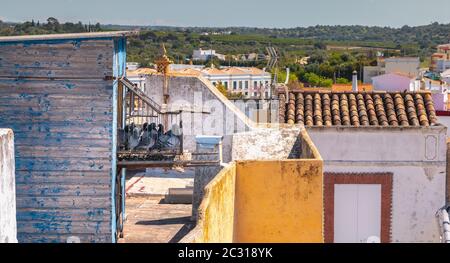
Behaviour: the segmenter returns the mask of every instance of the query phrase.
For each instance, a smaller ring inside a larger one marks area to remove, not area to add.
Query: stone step
[[[170,204],[192,204],[193,191],[193,187],[187,187],[185,188],[169,188],[168,193],[165,197],[164,202]]]

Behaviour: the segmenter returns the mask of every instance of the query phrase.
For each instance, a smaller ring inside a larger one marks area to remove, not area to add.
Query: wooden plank
[[[40,46],[36,45],[32,47],[29,46],[27,47],[16,45],[12,48],[7,46],[0,46],[0,51],[1,57],[6,61],[7,58],[14,58],[17,60],[25,59],[29,57],[42,57],[44,58],[52,56],[58,57],[73,56],[77,56],[81,57],[92,56],[113,57],[113,45],[100,45],[92,46],[84,45],[79,47],[75,47],[72,45],[66,45],[62,44],[64,45]]]
[[[88,70],[90,69],[76,70],[71,69],[65,70],[48,70],[44,69],[40,70],[0,70],[0,76],[13,77],[11,78],[22,77],[35,77],[62,78],[71,79],[84,78],[95,79],[99,78],[99,79],[103,78],[107,76],[112,76],[112,70]]]
[[[58,209],[64,208],[65,209],[83,209],[100,208],[103,206],[105,210],[109,211],[112,208],[109,204],[109,197],[83,196],[72,197],[74,196],[64,197],[59,196],[55,197],[44,197],[36,196],[38,197],[19,196],[16,201],[17,201],[17,206],[22,209],[29,208],[38,208],[42,207]]]
[[[3,57],[4,58],[1,63],[0,66],[4,68],[19,69],[63,69],[78,68],[84,64],[86,68],[99,68],[112,69],[112,58],[101,56],[92,56],[88,57],[84,56],[83,57],[75,56],[76,57],[68,56],[58,56],[60,57],[53,56],[46,58],[41,57],[43,56],[35,57],[29,56],[25,59],[15,60],[7,60]]]
[[[108,114],[87,113],[85,114],[70,114],[69,112],[65,113],[58,112],[56,113],[50,112],[44,113],[38,114],[40,113],[35,114],[40,116],[23,115],[20,111],[11,111],[7,113],[2,112],[0,116],[0,123],[4,123],[8,122],[12,119],[17,122],[32,122],[53,121],[62,122],[60,121],[73,122],[85,122],[89,123],[102,121],[111,122],[112,120],[112,116]],[[8,115],[3,115],[4,114],[10,114]]]
[[[94,88],[94,86],[82,88],[67,88],[48,86],[42,86],[38,87],[17,87],[11,86],[3,88],[0,87],[0,97],[5,98],[20,98],[26,101],[30,99],[35,98],[33,95],[38,95],[44,101],[48,99],[47,97],[53,98],[61,98],[61,95],[71,96],[73,99],[77,99],[79,95],[81,98],[89,96],[93,99],[100,99],[104,100],[110,98],[113,92],[108,92],[113,88],[109,86],[101,86]],[[97,95],[100,98],[96,98]],[[59,97],[55,95],[60,95]]]
[[[81,147],[79,148],[88,147],[103,147],[107,148],[112,146],[112,141],[84,140],[86,139],[70,138],[72,139],[68,139],[54,140],[50,139],[39,141],[39,146],[58,147],[58,146],[75,147]],[[35,139],[31,138],[24,138],[20,139],[15,139],[15,146],[24,146],[33,147],[38,144]]]
[[[16,188],[16,192],[17,196],[25,196],[32,197],[39,196],[56,197],[60,197],[67,196],[65,197],[82,196],[97,196],[95,197],[104,196],[111,196],[111,187],[108,185],[67,185],[55,184],[41,185],[17,184]]]
[[[111,181],[111,177],[104,174],[103,175],[87,176],[83,174],[87,172],[80,172],[80,175],[77,176],[75,175],[70,176],[66,175],[62,172],[58,171],[59,175],[47,176],[43,176],[31,175],[26,177],[22,177],[15,182],[18,184],[64,184],[62,183],[69,184],[81,184],[79,185],[85,184],[92,185],[96,184],[107,185]],[[45,171],[40,173],[47,173],[51,171]],[[39,171],[36,171],[37,174]]]
[[[69,125],[65,126],[59,125],[60,126],[53,125],[55,126],[40,124],[34,126],[29,124],[27,125],[13,125],[15,134],[25,133],[29,134],[31,133],[36,134],[68,133],[83,133],[84,136],[94,135],[101,134],[105,135],[104,139],[109,139],[111,132],[111,127],[105,126],[107,127],[97,127],[94,125],[87,127],[79,126],[78,125],[79,129],[77,129],[77,123],[72,123],[75,125]]]
[[[30,108],[30,107],[34,110],[49,108],[53,110],[64,110],[71,109],[79,107],[88,108],[92,108],[102,110],[111,110],[112,108],[111,104],[104,99],[101,100],[97,99],[88,99],[83,97],[78,99],[71,99],[63,98],[47,99],[37,98],[37,97],[25,100],[17,98],[8,97],[0,97],[0,104],[1,110],[9,109],[17,107],[26,108]]]
[[[52,133],[50,132],[46,133],[42,132],[43,133],[23,132],[18,132],[16,133],[15,134],[15,138],[21,138],[39,140],[45,140],[52,139],[56,140],[71,139],[75,139],[98,140],[106,140],[110,135],[111,137],[110,133],[105,133],[97,134],[80,132],[76,133],[62,133],[56,132]]]
[[[20,243],[67,243],[67,238],[72,237],[78,237],[82,243],[108,243],[112,242],[111,237],[111,232],[112,231],[108,232],[92,235],[92,233],[87,234],[83,233],[75,233],[73,232],[69,234],[47,233],[44,236],[40,233],[30,233],[18,232],[17,236]]]
[[[63,121],[45,122],[48,120],[35,120],[32,122],[25,122],[22,120],[17,120],[16,122],[12,122],[15,120],[10,120],[1,123],[6,127],[6,126],[10,127],[19,133],[21,132],[38,133],[54,133],[88,133],[92,134],[99,133],[106,133],[111,132],[112,127],[109,125],[101,125],[103,124],[96,126],[96,123],[92,122],[85,122]],[[106,136],[105,139],[109,139]]]
[[[112,40],[106,40],[102,41],[70,41],[63,43],[52,44],[46,43],[39,43],[27,44],[19,43],[8,45],[1,45],[0,50],[4,52],[13,52],[17,50],[24,52],[31,52],[41,50],[47,51],[47,50],[51,51],[58,50],[69,50],[71,49],[79,51],[94,50],[104,50],[107,48],[108,50],[113,48]]]
[[[30,221],[24,221],[19,220],[17,223],[17,228],[21,231],[25,233],[31,233],[29,232],[40,233],[44,235],[51,233],[59,233],[64,234],[79,233],[92,234],[109,233],[111,230],[111,226],[106,222],[101,221],[93,222],[67,221],[69,222],[59,221],[50,222]]]
[[[111,215],[110,214],[111,207],[99,207],[84,209],[50,209],[45,207],[45,205],[41,208],[22,208],[17,211],[17,216],[23,221],[43,221],[51,223],[58,222],[83,221],[108,221],[108,219]]]
[[[61,158],[95,158],[102,157],[111,156],[111,152],[104,147],[82,147],[73,148],[75,147],[55,146],[51,147],[41,146],[38,145],[33,147],[25,146],[17,146],[15,150],[15,154],[16,158],[27,157],[47,157],[52,154]]]
[[[95,101],[108,101],[112,99],[112,95],[108,94],[104,94],[93,97],[88,94],[69,94],[65,93],[57,94],[50,94],[42,95],[42,93],[35,94],[19,93],[21,94],[11,92],[8,96],[0,96],[0,98],[5,99],[11,98],[12,99],[18,99],[23,100],[23,104],[34,100],[47,100],[51,101],[54,100],[61,102],[63,102],[66,100],[70,100],[75,101],[79,100],[82,102],[90,100]],[[20,103],[17,104],[20,105]]]
[[[67,170],[78,171],[97,171],[107,169],[108,171],[111,167],[111,162],[110,158],[75,158],[73,157],[69,159],[63,158],[57,159],[53,157],[43,158],[23,157],[16,160],[16,171],[27,171],[31,170],[38,171],[63,171]]]

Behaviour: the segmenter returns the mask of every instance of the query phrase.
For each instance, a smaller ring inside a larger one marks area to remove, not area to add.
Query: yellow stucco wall
[[[237,162],[237,166],[234,229],[234,242],[323,242],[323,177],[321,160],[313,160],[301,159],[299,160],[265,161],[249,161]]]
[[[227,166],[207,185],[205,195],[199,209],[199,220],[196,227],[182,242],[208,243],[213,242],[221,243],[240,242],[290,242],[294,243],[311,242],[323,242],[323,163],[321,159],[289,159],[276,161],[238,161]]]
[[[200,206],[199,211],[199,219],[197,227],[200,227],[200,234],[195,238],[195,242],[229,243],[233,242],[234,207],[236,168],[236,164],[232,163],[223,169],[219,173],[206,187],[203,201]]]

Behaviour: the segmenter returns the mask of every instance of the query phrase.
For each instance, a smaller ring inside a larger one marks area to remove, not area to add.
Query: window
[[[249,87],[249,82],[247,81],[245,81],[245,89],[248,89]]]
[[[241,81],[239,81],[239,89],[242,89],[243,87],[243,82]]]
[[[233,81],[233,89],[236,90],[237,88],[237,81]]]
[[[216,82],[212,82],[213,85],[216,86]]]
[[[227,90],[228,88],[228,82],[226,80],[224,83],[224,86]]]
[[[256,97],[257,96],[257,92],[253,92],[253,96]]]
[[[269,93],[267,92],[265,92],[265,98],[268,98],[269,97]]]
[[[257,81],[254,81],[253,86],[255,88],[257,88]]]
[[[245,92],[245,96],[248,96],[248,92]]]

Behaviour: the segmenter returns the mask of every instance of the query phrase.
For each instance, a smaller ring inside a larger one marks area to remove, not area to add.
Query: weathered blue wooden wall
[[[114,124],[113,80],[103,78],[107,76],[112,76],[117,66],[115,59],[117,50],[114,39],[68,40],[0,43],[0,127],[11,128],[15,131],[18,236],[19,242],[65,242],[69,236],[76,236],[83,242],[114,242],[115,225],[114,197],[115,156],[113,142]],[[19,76],[28,78],[13,79]]]

